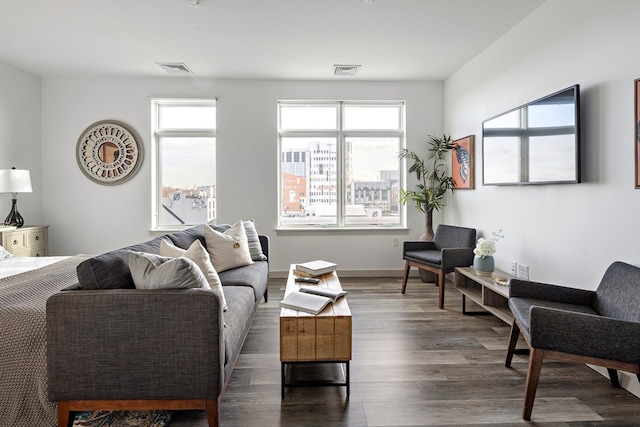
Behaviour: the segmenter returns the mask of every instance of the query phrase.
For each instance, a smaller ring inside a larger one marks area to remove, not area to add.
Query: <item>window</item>
[[[154,145],[152,155],[153,159],[153,229],[178,229],[194,225],[215,221],[216,213],[216,105],[214,100],[157,100],[152,100],[152,109]]]
[[[280,101],[278,105],[278,138],[280,157],[279,228],[316,228],[320,227],[351,228],[401,227],[404,216],[399,200],[399,190],[400,162],[398,154],[404,145],[404,102],[368,102],[346,101],[324,102]]]

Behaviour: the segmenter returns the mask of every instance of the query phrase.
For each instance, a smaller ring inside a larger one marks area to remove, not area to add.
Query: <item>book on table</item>
[[[323,311],[328,305],[333,303],[342,296],[346,295],[347,291],[341,291],[323,288],[306,287],[302,286],[299,291],[289,292],[279,304],[280,307],[288,308],[293,310],[302,311],[316,315]]]
[[[299,292],[317,295],[328,298],[331,298],[333,303],[339,298],[347,294],[347,291],[342,290],[325,288],[314,286],[300,286]]]
[[[296,273],[307,276],[312,277],[320,276],[335,271],[337,264],[330,262],[322,260],[316,260],[314,261],[306,262],[304,263],[296,264],[294,269]]]

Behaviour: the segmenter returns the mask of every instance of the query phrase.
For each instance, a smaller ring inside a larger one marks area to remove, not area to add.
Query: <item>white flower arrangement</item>
[[[475,255],[483,258],[493,255],[496,251],[496,242],[500,239],[504,237],[504,235],[501,235],[502,229],[492,232],[492,235],[490,239],[480,238],[477,242],[476,248],[473,251]]]

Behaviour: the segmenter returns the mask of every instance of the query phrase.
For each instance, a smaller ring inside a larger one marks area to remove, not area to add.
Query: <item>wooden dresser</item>
[[[23,227],[7,231],[0,231],[0,241],[2,246],[9,252],[17,256],[24,257],[36,257],[48,255],[48,226],[23,226]]]

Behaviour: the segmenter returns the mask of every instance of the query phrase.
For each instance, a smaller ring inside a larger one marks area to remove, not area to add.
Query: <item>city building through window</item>
[[[279,101],[278,106],[278,140],[280,157],[279,228],[313,228],[320,227],[351,228],[401,227],[404,217],[399,199],[399,180],[401,163],[397,156],[404,144],[405,132],[405,105],[402,101],[379,102],[340,101],[326,102],[293,101]]]

